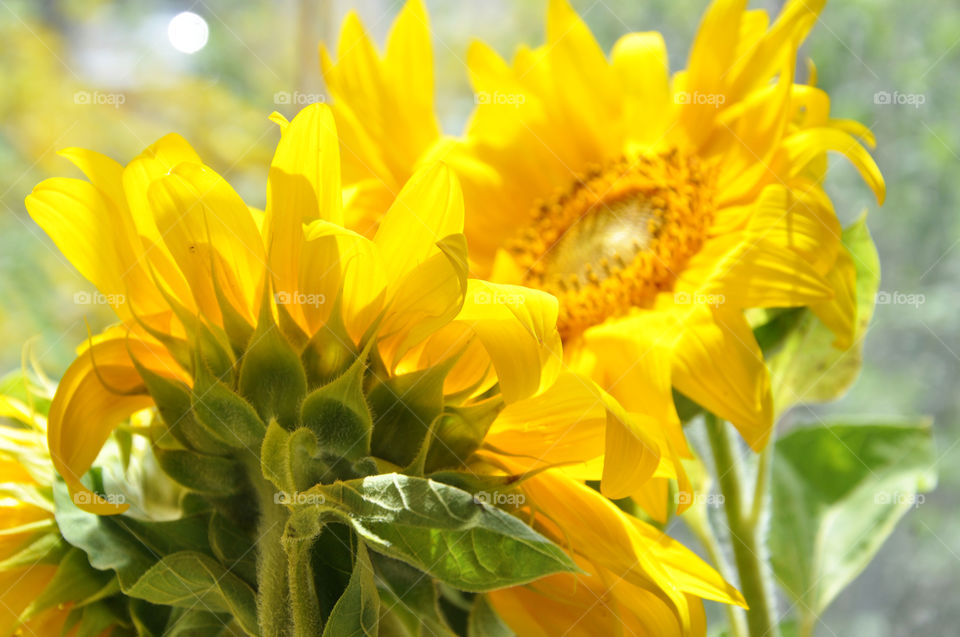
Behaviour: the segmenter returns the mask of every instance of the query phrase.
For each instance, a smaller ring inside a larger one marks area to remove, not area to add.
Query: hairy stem
[[[726,423],[711,414],[706,415],[706,427],[721,492],[724,497],[724,505],[735,562],[740,582],[740,589],[749,607],[746,615],[750,637],[775,637],[779,635],[772,611],[772,601],[769,596],[770,590],[766,584],[757,527],[751,521],[752,515],[746,515],[740,461],[734,449]],[[764,499],[761,494],[760,503]]]
[[[292,636],[290,608],[290,592],[288,584],[288,561],[286,552],[282,543],[282,538],[288,515],[287,508],[275,500],[276,488],[261,475],[259,464],[250,464],[248,474],[256,491],[259,514],[257,549],[258,620],[262,637],[288,637]]]

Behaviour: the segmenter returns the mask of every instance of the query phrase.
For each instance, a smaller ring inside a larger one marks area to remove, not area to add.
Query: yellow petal
[[[740,311],[724,308],[711,309],[701,306],[692,309],[686,314],[682,336],[675,349],[672,376],[677,389],[712,413],[733,423],[753,449],[759,451],[766,445],[771,432],[773,415],[769,376],[760,349],[746,320]]]
[[[84,352],[65,372],[51,405],[48,422],[48,444],[55,469],[64,478],[78,507],[102,515],[121,513],[128,505],[116,505],[90,492],[80,481],[95,459],[103,445],[117,424],[134,412],[154,404],[134,366],[131,355],[150,370],[168,377],[185,379],[185,375],[162,346],[131,339],[117,338],[96,343]]]
[[[615,44],[611,53],[611,61],[624,93],[624,117],[629,127],[630,141],[645,144],[655,143],[663,137],[671,109],[669,79],[669,66],[666,47],[662,35],[656,32],[624,34]]]
[[[268,192],[269,215],[291,215],[304,224],[316,219],[323,219],[339,224],[343,224],[340,181],[340,156],[336,126],[330,107],[325,104],[311,104],[299,112],[284,130],[271,164]],[[274,173],[282,173],[290,177],[281,184],[275,183]]]
[[[467,296],[455,321],[470,327],[482,342],[497,372],[503,397],[509,403],[532,395],[554,381],[562,359],[560,339],[556,326],[558,302],[552,295],[518,286],[495,284],[471,278],[468,282]]]
[[[262,239],[247,206],[230,185],[211,169],[199,164],[182,163],[168,175],[154,181],[150,188],[150,202],[165,243],[189,283],[197,304],[205,314],[215,320],[221,318],[213,281],[215,275],[221,288],[237,311],[253,322],[266,263]]]
[[[446,237],[463,232],[463,198],[458,181],[451,170],[442,163],[436,163],[418,171],[403,188],[382,220],[373,240],[380,252],[386,272],[389,278],[391,291],[395,290],[412,270],[438,252],[437,243]]]
[[[885,198],[885,183],[879,169],[867,150],[853,137],[848,133],[835,128],[816,128],[799,131],[784,140],[783,146],[788,155],[789,177],[799,175],[806,166],[827,151],[839,152],[846,156],[857,169],[877,198],[878,203],[882,205]]]

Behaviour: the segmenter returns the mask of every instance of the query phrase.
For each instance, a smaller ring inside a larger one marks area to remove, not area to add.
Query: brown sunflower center
[[[673,149],[660,154],[620,159],[586,173],[566,190],[534,209],[532,222],[513,239],[508,248],[526,273],[524,284],[550,292],[560,299],[559,328],[564,339],[612,317],[621,315],[633,307],[649,307],[659,292],[670,290],[689,259],[700,249],[714,213],[710,186],[698,159]]]

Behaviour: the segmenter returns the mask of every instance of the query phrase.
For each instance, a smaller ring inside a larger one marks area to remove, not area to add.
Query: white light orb
[[[171,19],[167,29],[169,41],[174,48],[184,53],[193,54],[200,50],[207,44],[209,36],[209,28],[207,22],[196,13],[186,11],[178,14]]]

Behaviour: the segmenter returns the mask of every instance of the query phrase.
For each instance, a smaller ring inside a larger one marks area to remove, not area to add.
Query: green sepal
[[[426,457],[425,470],[430,471],[452,466],[461,466],[473,452],[478,449],[489,428],[504,407],[501,397],[494,397],[475,404],[463,407],[448,406],[434,427]]]
[[[327,467],[323,462],[315,457],[318,445],[314,433],[303,426],[290,433],[275,421],[271,421],[269,425],[260,450],[261,468],[262,475],[280,490],[276,502],[280,504],[293,504],[290,499],[300,491],[318,483],[326,472]]]
[[[370,557],[376,571],[381,603],[381,621],[397,623],[394,629],[395,633],[415,637],[435,636],[440,637],[454,637],[455,634],[445,620],[439,606],[436,586],[432,578],[401,561],[375,553]]]
[[[364,373],[366,368],[363,358],[356,358],[352,365],[340,377],[310,393],[304,401],[301,411],[301,423],[314,433],[322,452],[354,461],[370,455],[373,420],[363,392]]]
[[[60,604],[69,603],[80,606],[100,600],[119,591],[119,586],[115,574],[109,571],[101,571],[91,567],[85,553],[77,548],[72,548],[62,559],[53,578],[40,595],[32,601],[23,614],[24,617],[29,617]]]
[[[227,444],[234,448],[258,449],[266,430],[266,426],[252,405],[215,377],[201,361],[197,361],[192,398],[192,410],[197,419]]]
[[[251,549],[256,545],[251,532],[246,532],[235,523],[220,513],[214,513],[210,519],[208,534],[210,549],[219,561],[230,571],[235,573],[251,585],[256,585],[256,551]]]
[[[374,425],[371,448],[373,454],[401,466],[409,466],[416,458],[421,449],[432,422],[442,413],[444,406],[443,388],[445,379],[456,358],[452,357],[428,369],[386,378],[380,378],[368,393],[368,401],[374,416]]]
[[[468,618],[467,637],[515,637],[513,632],[496,613],[484,595],[477,595],[474,599],[472,607]]]
[[[364,542],[357,542],[352,573],[345,591],[330,613],[323,630],[322,637],[338,637],[342,635],[377,637],[380,611],[380,599],[378,594],[372,565]]]
[[[241,361],[239,384],[240,394],[250,401],[264,422],[275,419],[286,429],[293,430],[298,424],[300,406],[306,392],[306,376],[298,354],[282,334],[272,318],[269,286],[266,286],[257,327]]]
[[[230,572],[213,559],[203,553],[184,551],[165,556],[142,575],[127,593],[131,596],[147,600],[153,603],[190,608],[201,607],[208,611],[216,613],[230,613],[249,635],[258,635],[256,607],[256,595],[253,589],[236,575]]]
[[[154,446],[154,452],[160,466],[171,479],[188,489],[213,496],[227,496],[238,492],[244,485],[242,469],[238,463],[228,458],[200,454],[192,451],[175,449],[165,449]]]
[[[216,263],[211,250],[211,263],[212,281],[216,299],[221,312],[224,332],[235,356],[241,356],[244,349],[249,342],[254,330],[253,326],[239,313],[227,299],[220,284],[219,277],[216,276]]]
[[[13,555],[0,562],[0,573],[41,564],[58,564],[70,550],[70,546],[55,531],[56,527],[55,523],[46,523],[42,526],[30,524],[30,526],[38,529],[38,535],[32,538]],[[7,530],[12,534],[17,533],[21,527]],[[48,528],[49,532],[40,532],[39,528]]]
[[[343,322],[341,296],[338,294],[327,320],[310,339],[303,349],[301,356],[307,376],[309,386],[313,388],[332,382],[352,366],[360,354],[360,351],[353,342]]]
[[[201,422],[194,418],[191,403],[191,390],[181,381],[166,378],[150,371],[133,358],[134,364],[156,405],[161,417],[172,435],[185,447],[209,455],[227,455],[231,449]]]

